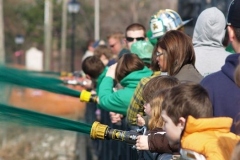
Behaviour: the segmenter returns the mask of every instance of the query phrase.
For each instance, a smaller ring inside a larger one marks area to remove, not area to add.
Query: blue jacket
[[[239,63],[240,54],[232,54],[227,57],[224,65],[221,69],[221,70],[206,77],[201,81],[201,85],[208,91],[211,101],[213,105],[213,112],[214,116],[225,116],[233,118],[234,122],[240,119],[240,88],[235,84],[234,79],[234,72],[236,68]],[[231,129],[232,132],[237,133],[233,125]]]

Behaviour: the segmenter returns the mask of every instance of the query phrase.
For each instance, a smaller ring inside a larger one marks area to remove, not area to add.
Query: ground
[[[1,145],[0,154],[1,160],[74,160],[75,158],[76,133],[58,130],[38,128],[34,128],[17,126],[1,126],[1,130],[0,134]]]

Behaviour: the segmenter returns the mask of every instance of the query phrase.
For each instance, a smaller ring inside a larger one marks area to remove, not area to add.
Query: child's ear
[[[179,124],[178,122],[179,127],[183,130],[185,126],[186,120],[184,117],[180,117],[179,120]]]

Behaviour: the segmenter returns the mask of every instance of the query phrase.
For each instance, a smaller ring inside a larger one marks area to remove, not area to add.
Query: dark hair
[[[213,116],[212,105],[207,92],[201,85],[195,83],[191,83],[189,82],[187,83],[183,83],[175,87],[171,88],[167,94],[166,95],[164,100],[162,104],[162,109],[166,111],[167,115],[171,118],[173,122],[177,125],[179,121],[179,118],[182,117],[186,118],[190,115],[194,117],[195,118],[208,118]]]
[[[94,54],[94,55],[98,57],[99,58],[103,55],[109,60],[112,58],[113,54],[111,49],[105,45],[99,45],[96,49],[95,47]]]
[[[105,67],[101,60],[96,56],[89,56],[91,57],[87,57],[82,63],[82,68],[83,72],[91,77],[91,78],[96,79],[99,77],[99,76],[103,71]]]
[[[152,54],[150,67],[152,71],[159,71],[160,69],[158,64],[156,52],[157,52],[157,46],[155,46],[153,50],[153,53]]]
[[[235,70],[234,77],[235,82],[239,88],[240,86],[240,57],[239,59],[239,63]]]
[[[118,61],[116,68],[115,77],[116,81],[119,82],[125,77],[129,74],[134,71],[141,70],[143,69],[145,65],[144,64],[142,60],[135,54],[131,53],[129,53],[122,55],[122,56]]]
[[[158,90],[161,90],[170,88],[179,84],[180,83],[178,79],[174,77],[170,76],[157,76],[151,79],[143,86],[142,97],[145,102],[150,102],[153,97],[154,93]]]
[[[226,30],[225,35],[223,39],[222,43],[224,47],[227,47],[229,43],[229,37],[228,30]]]
[[[240,111],[234,119],[234,124],[233,122],[234,126],[235,133],[240,135]]]
[[[134,23],[130,25],[126,28],[125,33],[125,37],[127,37],[127,32],[130,31],[143,30],[144,32],[144,37],[146,37],[146,31],[145,27],[141,24],[137,23]]]
[[[93,45],[94,41],[93,39],[89,39],[86,43],[87,48],[88,47]]]
[[[167,71],[169,75],[173,76],[177,74],[181,69],[184,65],[189,64],[193,64],[191,65],[195,66],[195,53],[193,47],[191,38],[185,34],[180,31],[176,30],[170,30],[172,31],[168,31],[159,41],[158,40],[157,47],[160,47],[163,51],[163,55],[165,56],[167,64]],[[156,50],[155,48],[155,52],[156,54]]]

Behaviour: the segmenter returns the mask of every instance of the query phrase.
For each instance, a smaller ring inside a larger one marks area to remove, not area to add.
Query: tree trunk
[[[0,64],[4,64],[5,62],[5,54],[4,39],[4,31],[3,16],[3,2],[4,1],[0,0]]]

